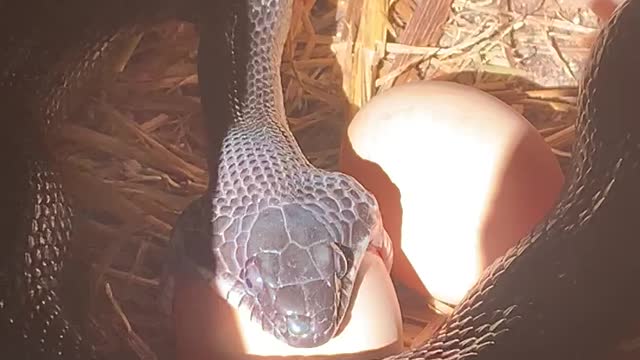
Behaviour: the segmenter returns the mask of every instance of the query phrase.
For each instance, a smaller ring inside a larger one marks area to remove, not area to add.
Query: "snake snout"
[[[312,317],[301,315],[288,315],[284,317],[287,331],[285,336],[287,341],[291,346],[298,347],[310,347],[317,346],[316,333],[316,325]]]
[[[257,319],[279,339],[294,347],[314,347],[327,343],[336,331],[340,290],[341,286],[334,269],[334,260],[332,246],[327,245],[313,249],[314,255],[307,259],[305,251],[284,252],[285,256],[272,253],[259,253],[247,260],[241,273],[241,277],[247,295],[255,300],[256,312],[261,314]],[[301,256],[305,261],[298,261]]]
[[[292,313],[280,317],[279,324],[280,334],[287,344],[293,347],[306,348],[317,347],[329,341],[332,337],[335,331],[335,322],[331,321],[327,316],[319,315],[309,315]]]
[[[319,279],[302,285],[287,286],[279,289],[275,292],[274,310],[275,316],[275,327],[281,338],[290,346],[306,348],[319,346],[329,341],[336,331],[337,324],[336,317],[337,292],[333,285],[324,280]]]
[[[287,328],[289,333],[298,336],[306,336],[311,333],[312,327],[312,321],[310,317],[306,316],[296,315],[291,316],[286,316],[286,322]]]

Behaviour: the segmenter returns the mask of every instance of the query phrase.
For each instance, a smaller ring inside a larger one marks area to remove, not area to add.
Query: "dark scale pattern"
[[[34,202],[32,211],[31,230],[27,238],[27,245],[24,252],[25,275],[25,287],[29,289],[47,289],[56,287],[56,280],[63,265],[64,259],[70,239],[71,225],[71,211],[65,201],[61,187],[55,178],[52,172],[37,168],[30,182],[34,193],[33,198]],[[36,297],[35,290],[31,290],[30,297]]]
[[[86,100],[86,88],[109,63],[109,55],[120,39],[128,36],[136,29],[135,11],[128,13],[135,18],[118,17],[121,23],[113,20],[116,3],[104,7],[105,3],[90,3],[72,0],[54,2],[28,0],[24,2],[7,2],[0,4],[0,45],[5,51],[0,60],[0,93],[2,113],[8,125],[3,128],[2,151],[7,172],[2,181],[3,198],[12,208],[3,213],[5,229],[11,238],[4,238],[0,267],[0,353],[11,359],[49,360],[94,359],[98,358],[90,341],[80,334],[79,328],[69,322],[58,294],[61,289],[61,277],[72,234],[71,221],[72,213],[55,172],[51,167],[46,140],[53,128],[67,117],[74,107]],[[154,12],[146,11],[150,18]]]
[[[350,177],[313,168],[304,157],[288,127],[284,111],[279,67],[293,0],[240,0],[232,1],[186,3],[202,24],[199,76],[205,113],[214,130],[223,134],[220,158],[210,159],[217,170],[211,191],[188,207],[179,218],[173,237],[176,267],[208,278],[236,305],[278,337],[296,346],[310,346],[326,342],[335,332],[350,299],[354,276],[367,246],[389,247],[374,198]],[[637,239],[637,218],[640,211],[639,126],[636,107],[640,57],[636,44],[640,36],[640,0],[628,0],[603,32],[581,92],[573,177],[555,211],[517,246],[493,264],[436,334],[422,347],[387,359],[456,360],[473,358],[491,360],[600,359],[624,332],[640,321],[640,289],[634,282],[640,274],[640,243]],[[9,56],[0,57],[0,96],[6,119],[18,119],[5,129],[11,149],[0,153],[16,155],[7,160],[9,186],[1,186],[13,212],[1,218],[10,236],[3,241],[0,269],[0,352],[17,359],[94,359],[91,347],[67,320],[56,293],[70,236],[70,213],[43,146],[50,125],[64,118],[86,83],[90,82],[118,38],[175,11],[177,3],[141,0],[121,2],[66,0],[54,3],[30,0],[0,3],[0,48],[8,49]]]
[[[1,291],[7,295],[1,299],[0,314],[1,321],[10,323],[9,328],[3,330],[7,338],[15,341],[3,343],[2,347],[10,354],[16,351],[16,357],[22,351],[27,359],[96,359],[91,345],[83,340],[82,336],[76,331],[64,317],[56,292],[71,238],[71,213],[56,175],[41,161],[32,161],[30,168],[30,175],[26,184],[29,201],[26,210],[23,228],[25,241],[18,244],[16,256],[17,262],[10,267],[7,275],[10,281]]]

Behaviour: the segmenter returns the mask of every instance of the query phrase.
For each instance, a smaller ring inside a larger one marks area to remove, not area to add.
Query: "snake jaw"
[[[378,212],[378,219],[375,223],[372,233],[371,240],[369,244],[368,250],[372,251],[378,255],[383,261],[388,272],[390,272],[393,265],[393,245],[392,241],[383,225],[382,219],[380,214]]]
[[[321,311],[315,312],[307,310],[309,306],[308,299],[314,299],[311,301],[321,301],[330,292],[334,283],[328,283],[323,280],[317,280],[301,285],[295,285],[283,286],[278,288],[268,285],[259,293],[250,293],[244,296],[245,304],[251,315],[251,319],[261,325],[263,330],[272,334],[278,339],[293,347],[306,348],[319,346],[330,340],[336,332],[336,321],[337,307],[331,304],[339,304],[337,294],[320,307]],[[317,295],[320,299],[308,298]]]

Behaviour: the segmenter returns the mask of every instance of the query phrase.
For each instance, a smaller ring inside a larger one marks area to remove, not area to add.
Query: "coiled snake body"
[[[321,345],[334,335],[345,313],[359,264],[368,246],[378,247],[390,262],[389,244],[374,198],[349,176],[317,170],[306,160],[286,125],[279,73],[279,64],[293,0],[177,1],[66,0],[55,2],[27,0],[0,3],[0,97],[3,120],[3,236],[0,254],[0,351],[17,359],[100,359],[90,344],[67,319],[59,300],[60,278],[71,232],[71,214],[46,145],[50,132],[82,98],[84,87],[95,79],[117,40],[156,22],[180,15],[200,25],[199,76],[203,105],[211,147],[209,161],[211,189],[183,212],[174,231],[175,254],[172,271],[189,271],[209,281],[273,335],[295,346]],[[580,108],[572,175],[561,201],[548,218],[488,270],[447,321],[424,346],[388,359],[601,359],[620,337],[640,323],[640,289],[635,278],[640,274],[638,218],[640,213],[640,126],[635,105],[640,59],[640,0],[630,0],[618,10],[601,35],[581,89]]]

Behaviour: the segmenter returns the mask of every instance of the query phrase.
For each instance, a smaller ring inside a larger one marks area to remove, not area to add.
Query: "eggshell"
[[[458,303],[486,267],[532,229],[555,204],[564,180],[559,164],[549,147],[531,124],[509,106],[489,94],[471,87],[448,82],[434,81],[421,81],[395,87],[375,97],[357,113],[350,125],[341,156],[341,169],[358,180],[374,194],[379,201],[386,229],[394,242],[395,255],[393,276],[410,287],[450,304]]]

